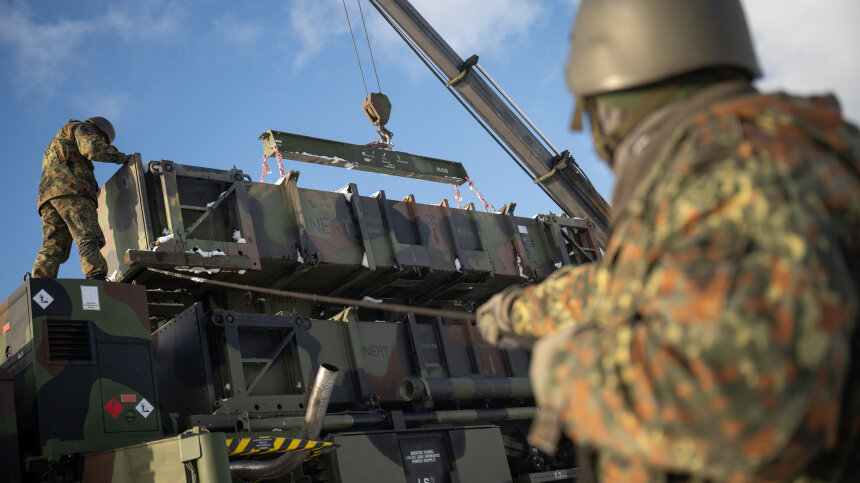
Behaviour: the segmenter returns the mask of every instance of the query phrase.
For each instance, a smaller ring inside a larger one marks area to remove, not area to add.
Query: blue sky
[[[0,192],[2,210],[0,300],[20,284],[22,274],[30,269],[41,242],[40,221],[35,207],[42,151],[66,120],[104,114],[117,128],[116,146],[125,153],[140,152],[145,160],[167,159],[186,164],[228,169],[234,165],[259,180],[262,148],[257,136],[267,128],[353,143],[372,142],[377,136],[360,109],[365,96],[340,0],[294,0],[231,2],[196,0],[170,2],[158,0],[49,2],[0,1],[0,151],[6,171]],[[416,6],[464,58],[477,52],[481,63],[559,149],[570,149],[603,196],[608,198],[614,181],[610,172],[592,153],[589,136],[568,131],[572,101],[564,83],[563,70],[575,0],[414,0]],[[521,217],[558,210],[464,111],[367,3],[363,5],[382,89],[394,103],[390,127],[397,150],[463,162],[479,190],[497,207],[514,200]],[[860,3],[849,0],[822,0],[829,8],[812,8],[801,0],[755,0],[746,2],[765,69],[772,73],[762,85],[804,92],[837,89],[852,120],[860,118],[860,76],[855,58],[860,36],[847,22],[860,17]],[[452,186],[287,161],[287,168],[301,171],[299,186],[332,191],[354,181],[364,196],[383,188],[390,199],[413,193],[419,202],[434,203],[445,197],[455,204]],[[347,0],[369,88],[376,90],[355,0]],[[81,277],[76,250],[61,270],[60,277]],[[97,162],[96,176],[102,183],[115,171],[116,166]],[[472,192],[462,190],[465,201],[481,205]]]

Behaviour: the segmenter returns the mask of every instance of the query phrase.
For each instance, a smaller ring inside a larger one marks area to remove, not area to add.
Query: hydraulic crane
[[[369,0],[423,62],[515,161],[565,213],[572,217],[588,218],[592,223],[599,245],[605,246],[610,228],[608,204],[597,191],[568,151],[559,151],[551,144],[478,63],[478,57],[473,55],[464,61],[414,7],[408,0]]]

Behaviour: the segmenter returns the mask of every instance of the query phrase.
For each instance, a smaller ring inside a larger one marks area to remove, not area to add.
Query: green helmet
[[[94,124],[100,131],[108,137],[109,143],[113,143],[116,134],[113,125],[106,118],[98,116],[93,117],[89,118],[84,122],[90,122]]]
[[[740,0],[582,0],[574,24],[570,55],[567,67],[568,86],[575,95],[582,97],[628,89],[649,84],[682,74],[708,68],[737,68],[757,78],[762,75],[755,54]]]

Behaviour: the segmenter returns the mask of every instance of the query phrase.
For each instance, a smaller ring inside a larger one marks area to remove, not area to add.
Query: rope
[[[489,212],[489,208],[492,208],[494,212],[496,211],[495,207],[491,204],[487,202],[480,192],[476,189],[473,183],[469,177],[465,177],[465,179],[468,183],[470,189],[474,191],[479,199],[483,203],[485,210],[485,212]]]
[[[376,68],[371,46],[369,39],[368,33],[363,14],[363,10],[361,6],[361,0],[356,0],[358,4],[361,16],[363,26],[366,36],[369,51],[375,76],[376,78],[379,91],[377,92],[382,92]]]
[[[461,202],[463,198],[462,197],[459,190],[459,185],[455,185],[455,198],[457,202],[457,208],[461,210]]]
[[[399,304],[380,302],[374,302],[337,297],[266,288],[215,280],[147,267],[145,268],[151,272],[195,282],[228,288],[311,301],[318,303],[322,303],[349,306],[354,306],[395,312],[408,313],[466,321],[475,321],[477,316],[473,313],[442,309],[437,309]]]
[[[364,77],[356,44],[350,22],[345,0],[342,0],[350,33],[354,47],[356,57],[360,71],[362,81],[366,95],[369,95]]]

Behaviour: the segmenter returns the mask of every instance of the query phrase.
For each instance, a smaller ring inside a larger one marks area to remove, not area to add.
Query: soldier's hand
[[[528,436],[528,440],[531,445],[550,455],[554,454],[561,435],[562,424],[558,416],[558,408],[553,406],[552,396],[559,392],[553,385],[555,368],[558,363],[559,354],[563,353],[574,328],[566,328],[557,333],[545,336],[536,342],[532,351],[529,374],[535,400],[540,411],[539,415],[533,423]]]
[[[516,334],[513,329],[513,324],[511,320],[511,309],[512,305],[522,292],[522,287],[510,287],[492,297],[477,310],[477,323],[478,329],[484,340],[492,344],[502,347],[513,347],[517,346],[526,347],[531,346],[531,341]]]

